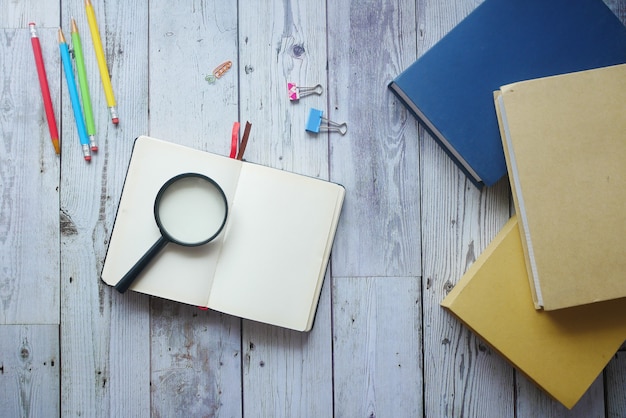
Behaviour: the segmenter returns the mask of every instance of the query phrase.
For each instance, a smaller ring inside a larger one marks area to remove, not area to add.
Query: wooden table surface
[[[440,301],[508,219],[513,210],[507,179],[484,191],[477,190],[389,92],[386,85],[479,4],[479,0],[283,1],[147,1],[93,0],[118,106],[120,124],[116,128],[109,119],[82,0],[0,0],[0,417],[394,417],[626,417],[626,351],[619,352],[572,412],[550,399],[439,306]],[[313,330],[309,333],[294,332],[135,293],[117,294],[99,278],[134,138],[143,134],[225,155],[229,153],[230,132],[234,121],[253,123],[246,160],[342,183],[348,190]],[[60,23],[69,40],[71,16],[75,18],[82,36],[100,149],[89,164],[83,160],[58,51],[57,32]],[[28,30],[28,21],[37,22],[62,141],[62,157],[55,156],[48,134]],[[348,134],[307,134],[304,128],[309,107],[321,109],[330,120],[348,123]],[[291,103],[286,96],[288,80],[303,86],[323,85],[324,93]],[[204,77],[227,59],[234,67],[212,85]],[[622,21],[626,22],[626,0],[605,0]]]

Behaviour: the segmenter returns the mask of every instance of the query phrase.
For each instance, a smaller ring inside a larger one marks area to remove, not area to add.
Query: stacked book
[[[389,85],[391,89],[478,187],[490,186],[507,174],[511,185],[516,213],[441,303],[537,385],[568,408],[572,408],[598,376],[626,338],[626,160],[626,28],[601,0],[581,0],[573,3],[566,0],[487,0]]]

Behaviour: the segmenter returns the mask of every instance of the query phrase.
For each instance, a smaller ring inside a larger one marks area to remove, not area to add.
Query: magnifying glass
[[[183,173],[172,178],[163,185],[156,196],[154,206],[154,217],[161,234],[160,237],[115,286],[120,293],[124,293],[140,273],[161,250],[169,243],[174,243],[182,246],[191,247],[203,245],[215,239],[220,233],[225,225],[228,213],[228,206],[225,194],[221,187],[212,179],[204,175],[196,173]]]

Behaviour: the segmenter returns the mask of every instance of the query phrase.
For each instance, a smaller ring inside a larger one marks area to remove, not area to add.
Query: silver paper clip
[[[323,92],[323,88],[319,83],[315,86],[311,87],[298,87],[295,83],[289,82],[287,83],[289,100],[292,101],[296,101],[303,97],[314,94],[321,95]]]
[[[321,115],[324,113],[320,110],[311,107],[306,125],[305,130],[314,133],[319,133],[320,131],[335,132],[345,135],[347,131],[347,123],[342,123],[340,124],[329,120]]]

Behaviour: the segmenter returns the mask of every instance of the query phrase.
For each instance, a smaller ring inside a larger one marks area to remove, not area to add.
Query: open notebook
[[[154,200],[161,186],[172,177],[185,172],[196,172],[210,177],[224,190],[228,203],[228,216],[225,227],[216,239],[200,247],[184,247],[169,243],[144,270],[130,288],[135,291],[211,309],[248,319],[306,332],[311,329],[345,194],[344,187],[330,182],[209,153],[148,137],[142,135],[135,143],[101,277],[108,285],[115,285],[160,236],[153,214]]]

